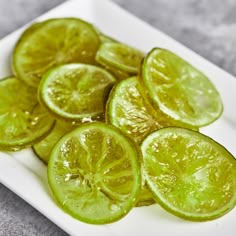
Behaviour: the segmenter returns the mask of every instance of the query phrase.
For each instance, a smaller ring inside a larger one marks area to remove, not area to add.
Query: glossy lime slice
[[[100,40],[99,37],[91,24],[76,18],[60,18],[56,19],[51,19],[37,24],[35,28],[33,25],[33,30],[28,30],[19,40],[13,52],[13,70],[18,77],[32,87],[37,87],[42,76],[46,71],[54,66],[74,62],[79,62],[93,64],[95,61],[95,55],[100,44]]]
[[[161,109],[164,113],[177,120],[192,126],[200,127],[211,123],[217,119],[221,114],[223,110],[222,102],[218,92],[214,86],[206,76],[181,58],[170,51],[158,48],[154,48],[145,58],[142,67],[142,74],[141,72],[140,80],[144,88],[143,92],[153,105]]]
[[[23,84],[17,79],[13,77],[11,77],[4,79],[0,80],[0,149],[3,150],[15,151],[20,149],[25,148],[39,141],[45,137],[49,133],[53,127],[54,123],[54,119],[39,105],[36,97],[37,93],[35,90]]]
[[[55,144],[62,136],[76,128],[76,127],[69,123],[58,121],[57,120],[56,124],[53,129],[48,135],[47,137],[46,137],[42,140],[34,145],[32,146],[33,150],[39,159],[40,159],[46,164],[47,164],[52,150]]]
[[[141,179],[139,159],[139,155],[133,143],[113,127],[107,125],[102,123],[91,123],[82,125],[59,140],[53,149],[49,162],[48,169],[48,177],[50,186],[55,197],[63,209],[74,217],[82,221],[93,224],[101,224],[110,223],[118,220],[128,213],[135,204],[141,185]]]
[[[215,219],[223,215],[234,208],[236,201],[236,159],[222,146],[203,134],[185,129],[179,128],[164,128],[149,135],[143,142],[141,146],[144,162],[144,173],[147,182],[157,201],[167,210],[177,216],[194,221],[203,221]]]
[[[159,110],[152,107],[143,97],[139,91],[138,81],[137,77],[132,77],[125,80],[121,80],[112,90],[109,97],[107,104],[106,115],[107,122],[115,126],[127,135],[129,135],[136,143],[140,143],[146,136],[155,130],[165,127],[171,126],[175,126],[186,127],[184,124],[178,123],[171,118],[164,114]]]
[[[140,68],[141,62],[144,56],[143,52],[124,44],[115,42],[108,42],[101,44],[101,45],[96,55],[96,61],[106,68],[108,70],[114,74],[119,78],[123,79],[123,78],[138,74],[139,68]]]
[[[109,92],[116,80],[113,76],[104,69],[94,66],[82,64],[69,64],[67,65],[62,65],[48,71],[43,77],[39,86],[39,96],[41,101],[49,111],[59,119],[72,120],[81,120],[83,121],[100,116],[104,113],[105,105]]]

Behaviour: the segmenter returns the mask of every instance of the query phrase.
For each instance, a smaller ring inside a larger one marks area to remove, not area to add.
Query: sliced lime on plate
[[[187,124],[194,127],[200,127],[211,123],[217,119],[222,114],[223,108],[222,102],[219,94],[215,87],[205,75],[191,65],[175,54],[167,50],[158,48],[154,48],[145,58],[142,66],[142,70],[140,78],[141,84],[142,82],[143,93],[153,105],[169,116],[176,120]]]
[[[14,50],[12,59],[13,63],[13,69],[16,75],[27,84],[33,87],[37,87],[44,73],[51,68],[58,65],[75,62],[79,62],[93,64],[95,63],[95,55],[100,44],[100,39],[92,25],[82,20],[75,18],[58,18],[44,21],[39,23],[21,37],[18,42]]]
[[[143,59],[144,55],[144,53],[136,49],[125,44],[120,43],[116,42],[105,42],[107,43],[102,43],[96,55],[96,61],[112,73],[119,79],[124,79],[129,77],[133,75],[137,75],[138,74],[142,59]]]
[[[48,114],[46,110],[39,105],[37,99],[37,91],[25,85],[15,77],[11,77],[4,79],[0,80],[0,149],[2,150],[15,151],[20,149],[25,148],[39,141],[45,137],[49,133],[53,127],[54,123],[54,119]]]
[[[52,153],[49,160],[48,171],[48,179],[55,198],[63,209],[74,217],[82,221],[93,224],[101,224],[110,223],[120,219],[129,212],[136,203],[140,190],[141,184],[141,177],[139,159],[139,155],[133,143],[113,127],[102,123],[91,123],[82,125],[59,140],[53,149]]]
[[[215,219],[225,214],[229,211],[233,209],[236,203],[236,159],[222,146],[210,138],[197,132],[186,129],[169,127],[161,129],[150,134],[143,142],[141,146],[144,163],[144,175],[156,201],[168,211],[178,216],[188,220],[197,221],[203,221]]]
[[[69,64],[60,66],[54,68],[45,73],[40,83],[38,90],[41,103],[56,117],[63,120],[82,120],[80,121],[95,119],[99,116],[103,115],[107,98],[110,91],[116,80],[110,73],[103,69],[95,66],[83,64]]]

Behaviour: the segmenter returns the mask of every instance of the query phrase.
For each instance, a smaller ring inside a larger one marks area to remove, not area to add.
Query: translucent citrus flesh
[[[55,144],[62,136],[76,128],[76,126],[71,125],[73,124],[68,124],[65,122],[57,121],[56,124],[51,132],[42,140],[34,145],[33,146],[33,150],[38,157],[46,164],[47,164],[52,150]]]
[[[69,64],[67,65],[60,66],[48,71],[44,76],[39,86],[39,96],[41,101],[51,113],[60,119],[66,119],[77,120],[90,119],[102,115],[104,112],[106,100],[110,90],[116,80],[113,76],[103,69],[91,65],[79,64]]]
[[[127,45],[120,43],[112,42],[102,43],[96,55],[96,59],[98,63],[104,64],[114,69],[122,71],[123,73],[127,73],[130,75],[135,75],[138,73],[140,65],[144,55],[142,52]]]
[[[18,79],[13,77],[0,80],[0,150],[6,150],[15,151],[20,149],[25,148],[37,142],[42,139],[50,132],[53,127],[54,123],[54,119],[38,104],[35,90],[22,84]]]
[[[18,42],[13,53],[13,67],[15,74],[29,85],[36,88],[43,74],[48,70],[54,66],[73,62],[78,62],[94,64],[95,60],[95,55],[100,43],[99,37],[91,25],[79,19],[73,18],[62,18],[58,19],[53,19],[42,22],[41,24],[30,33],[25,34]]]
[[[177,128],[164,128],[149,135],[144,141],[141,146],[144,162],[144,172],[147,182],[153,193],[156,199],[165,209],[180,217],[190,220],[204,221],[220,217],[230,210],[233,209],[236,203],[236,159],[223,147],[208,137],[196,132],[185,129]]]
[[[139,156],[136,149],[131,142],[114,128],[110,126],[100,123],[92,123],[90,124],[82,125],[70,133],[64,136],[55,146],[50,157],[48,168],[48,177],[50,185],[55,197],[65,211],[69,212],[73,216],[78,219],[85,222],[95,224],[101,224],[113,222],[121,218],[128,213],[130,209],[134,206],[141,187],[140,167],[138,161]]]
[[[144,92],[153,105],[160,108],[164,113],[175,119],[190,125],[200,127],[208,124],[214,121],[221,115],[223,108],[222,102],[219,94],[214,86],[207,77],[188,63],[170,51],[158,48],[154,48],[146,57],[142,66],[142,75],[140,79],[146,90]]]
[[[129,135],[136,143],[140,143],[144,138],[153,131],[165,127],[172,126],[176,126],[177,122],[172,119],[164,114],[159,110],[152,107],[143,97],[139,91],[138,87],[138,81],[137,77],[132,77],[125,80],[120,81],[112,90],[107,103],[106,116],[107,122],[117,127],[122,130],[125,134]],[[180,126],[185,126],[181,124],[177,124]]]

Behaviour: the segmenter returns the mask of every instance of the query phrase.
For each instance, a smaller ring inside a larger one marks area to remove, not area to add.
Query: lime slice
[[[57,121],[56,124],[53,129],[49,134],[49,135],[39,142],[32,147],[34,152],[45,164],[47,164],[52,150],[55,144],[62,136],[76,128],[76,127],[69,123],[69,124],[65,122]]]
[[[13,53],[13,67],[15,74],[29,85],[36,88],[42,76],[46,71],[54,66],[74,62],[79,62],[93,64],[95,61],[95,55],[100,44],[100,40],[92,25],[79,19],[73,18],[60,18],[56,19],[51,19],[38,24],[22,36],[18,42]]]
[[[178,123],[157,109],[154,109],[142,96],[139,91],[139,86],[137,77],[132,77],[125,80],[121,80],[112,90],[109,96],[108,103],[107,101],[106,118],[107,122],[115,126],[127,135],[137,143],[139,143],[149,134],[153,131],[164,127],[173,126],[177,125],[181,127],[187,127],[185,125]]]
[[[139,68],[141,64],[142,59],[144,56],[143,52],[140,51],[127,45],[121,43],[111,42],[102,43],[96,55],[96,61],[103,66],[112,73],[116,75],[117,77],[122,79],[126,77],[130,77],[130,75],[134,75],[138,74]]]
[[[141,178],[139,160],[138,162],[139,155],[133,143],[114,128],[105,124],[99,123],[91,123],[82,125],[70,133],[62,137],[55,146],[50,157],[48,168],[48,175],[49,183],[55,197],[63,209],[74,217],[82,221],[93,224],[103,224],[113,222],[121,218],[128,213],[135,204],[141,185]]]
[[[181,58],[170,51],[158,48],[154,48],[145,58],[142,67],[142,76],[139,78],[145,90],[143,92],[153,105],[161,109],[164,113],[177,120],[193,126],[200,127],[211,123],[219,117],[223,110],[223,105],[219,93],[207,77]]]
[[[49,133],[53,127],[54,123],[54,119],[49,116],[47,112],[38,104],[35,90],[22,84],[19,80],[13,77],[11,77],[4,79],[0,80],[0,149],[3,150],[15,151],[20,149],[25,148],[39,141],[45,137]]]
[[[141,146],[144,162],[144,174],[147,182],[157,201],[167,210],[177,216],[194,221],[203,221],[215,219],[223,215],[235,207],[236,201],[236,159],[222,146],[203,134],[185,129],[179,128],[164,128],[149,135],[143,142]]]
[[[110,90],[116,80],[113,76],[103,69],[98,67],[82,64],[69,64],[65,65],[59,66],[48,71],[43,77],[39,86],[39,96],[41,101],[49,111],[59,119],[72,120],[90,120],[94,117],[101,116],[104,112],[104,108]]]

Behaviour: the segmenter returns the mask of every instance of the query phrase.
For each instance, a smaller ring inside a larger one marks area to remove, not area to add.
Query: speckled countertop
[[[166,33],[195,51],[206,58],[232,74],[236,75],[236,0],[210,0],[212,1],[201,0],[113,0],[140,18]],[[41,214],[5,187],[0,184],[0,236],[31,236],[35,235],[44,236],[55,235],[59,236],[68,235],[60,229]],[[1,38],[38,16],[64,1],[60,0],[0,0],[0,38]]]

